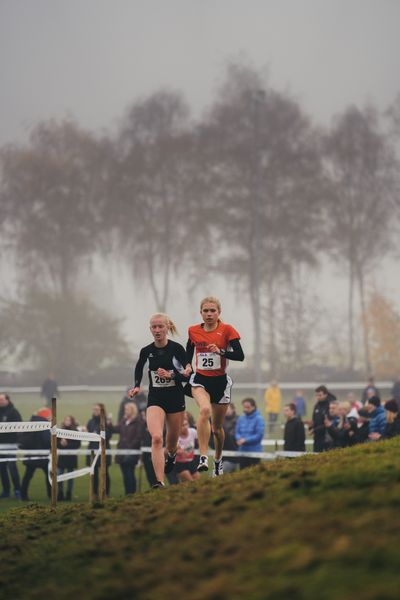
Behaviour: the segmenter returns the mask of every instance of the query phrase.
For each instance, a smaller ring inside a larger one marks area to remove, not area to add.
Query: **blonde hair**
[[[215,297],[212,296],[208,296],[208,297],[203,298],[200,303],[200,309],[201,311],[205,303],[212,303],[216,305],[218,309],[219,312],[221,312],[221,304],[219,299]]]
[[[397,415],[395,415],[397,414],[386,410],[386,420],[389,424],[393,423]]]
[[[152,314],[150,318],[150,322],[155,319],[159,318],[163,319],[167,327],[169,333],[174,336],[174,335],[178,335],[178,331],[174,323],[167,314],[159,312],[159,313]]]
[[[138,409],[136,404],[133,402],[129,402],[125,404],[124,411],[128,406],[132,411],[132,415],[134,418],[137,417],[138,413]]]

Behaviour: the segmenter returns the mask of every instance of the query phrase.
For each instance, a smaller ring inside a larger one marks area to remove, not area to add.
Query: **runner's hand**
[[[127,393],[128,397],[132,398],[139,393],[140,389],[139,387],[132,387],[134,388],[130,388]]]
[[[220,354],[220,348],[215,344],[209,344],[208,346],[208,350],[215,353]]]
[[[172,379],[171,372],[165,369],[161,368],[160,368],[158,369],[157,370],[157,374],[161,377],[168,379]]]
[[[182,371],[182,375],[185,377],[189,377],[190,374],[191,376],[192,371],[192,369],[191,365],[187,365],[185,369]]]

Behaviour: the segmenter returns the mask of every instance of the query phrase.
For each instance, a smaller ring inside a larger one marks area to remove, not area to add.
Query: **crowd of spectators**
[[[306,412],[306,402],[302,391],[298,389],[292,401],[284,406],[282,412],[284,419],[283,434],[284,452],[305,452],[307,434],[313,438],[313,452],[321,452],[362,443],[370,443],[400,435],[400,381],[394,384],[391,399],[382,402],[378,388],[371,377],[358,401],[353,393],[349,393],[346,400],[340,402],[323,384],[315,389],[315,402],[310,420],[302,419]],[[113,423],[111,418],[106,419],[106,449],[114,433],[119,435],[115,460],[120,469],[125,493],[131,494],[137,491],[136,467],[140,461],[150,486],[156,481],[150,454],[151,438],[146,426],[146,397],[139,393],[133,400],[125,395],[120,404],[117,423]],[[233,403],[229,405],[224,424],[225,440],[224,473],[256,465],[260,460],[256,453],[264,451],[262,444],[266,428],[265,421],[253,398],[243,398],[242,403],[243,412],[239,417]],[[36,471],[43,470],[47,496],[52,495],[48,477],[48,458],[39,453],[24,457],[25,471],[21,480],[13,454],[1,456],[0,468],[2,489],[0,498],[10,498],[13,494],[16,499],[28,500],[29,485]],[[178,449],[176,467],[173,472],[167,475],[170,485],[199,479],[197,468],[197,433],[193,416],[187,411],[184,416]],[[19,448],[33,450],[49,450],[51,443],[50,429],[38,432],[3,433],[0,440],[0,448],[4,451]],[[100,433],[100,420],[101,404],[94,404],[91,418],[81,428],[72,415],[65,416],[60,429]],[[0,422],[17,422],[23,420],[7,393],[0,393]],[[277,418],[275,412],[278,404],[277,383],[273,382],[266,406],[268,431],[271,424],[276,425]],[[58,474],[76,470],[78,466],[78,455],[61,453],[58,457]],[[74,479],[67,479],[65,491],[63,482],[58,484],[58,501],[73,499]],[[82,444],[79,440],[59,438],[57,443],[60,450],[78,450]],[[31,417],[31,421],[45,421],[51,419],[51,408],[44,407]],[[94,469],[93,486],[94,499],[98,496],[100,464],[98,460]],[[106,468],[106,494],[110,495],[111,483],[109,469],[113,458],[108,453]],[[89,466],[98,447],[98,442],[91,441],[87,448],[93,452],[85,458]],[[149,449],[141,454],[123,454],[124,450],[138,450],[144,447]],[[214,442],[211,434],[210,445]]]

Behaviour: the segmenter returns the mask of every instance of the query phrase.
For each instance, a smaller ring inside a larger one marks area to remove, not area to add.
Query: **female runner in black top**
[[[151,451],[152,455],[152,461],[157,481],[154,487],[163,487],[164,473],[172,471],[175,463],[178,440],[185,408],[184,394],[181,382],[191,373],[191,368],[187,361],[185,349],[180,344],[168,339],[168,331],[172,334],[177,333],[176,327],[167,315],[158,312],[150,318],[150,329],[155,341],[142,349],[134,373],[134,387],[127,392],[130,397],[135,396],[140,390],[140,385],[145,364],[148,360],[149,388],[146,416],[147,426],[152,439]],[[165,421],[167,425],[166,446],[166,456],[163,449],[163,434]]]

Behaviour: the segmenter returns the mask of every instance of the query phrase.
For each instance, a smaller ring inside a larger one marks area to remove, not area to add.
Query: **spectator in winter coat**
[[[362,393],[361,400],[361,401],[364,406],[369,399],[369,398],[374,397],[380,397],[380,393],[375,385],[374,378],[370,377],[368,380],[366,387],[364,388]]]
[[[265,421],[257,409],[256,401],[252,398],[247,398],[242,401],[243,413],[238,419],[235,434],[236,442],[241,452],[262,452],[262,440],[264,435],[265,425]],[[260,458],[240,457],[240,470],[253,465],[259,463]]]
[[[264,396],[267,416],[269,424],[268,428],[269,436],[276,434],[276,430],[275,430],[279,414],[281,410],[281,406],[282,396],[276,380],[272,380],[270,385],[266,391]]]
[[[353,416],[349,416],[352,410],[351,404],[347,401],[337,403],[337,412],[338,410],[337,418],[333,420],[331,416],[325,419],[326,432],[332,438],[332,448],[346,447],[355,443],[355,433],[357,429],[357,419]],[[330,410],[333,404],[334,403],[330,403]]]
[[[86,428],[88,432],[100,434],[100,423],[101,405],[96,403],[93,407],[92,417],[88,422]],[[94,496],[98,497],[99,481],[100,460],[97,461],[94,471],[93,486]],[[106,462],[106,494],[109,495],[110,489],[109,467],[111,464],[111,456],[107,455]],[[112,429],[110,424],[106,423],[105,435],[106,439],[106,449],[110,449],[110,440],[112,436]],[[99,442],[94,441],[90,441],[88,447],[89,450],[97,451],[99,447]],[[87,464],[90,465],[90,458],[88,455],[87,460]]]
[[[399,407],[398,403],[394,397],[386,402],[384,407],[386,412],[386,420],[387,420],[385,428],[383,435],[383,438],[387,439],[400,435],[400,418]]]
[[[400,407],[400,376],[397,381],[394,382],[391,392],[392,396],[392,400],[393,399],[397,402],[399,409]]]
[[[140,450],[142,437],[144,432],[144,423],[134,402],[125,403],[124,410],[124,415],[119,424],[112,427],[112,431],[120,434],[120,438],[117,447],[120,450]],[[117,455],[115,461],[120,467],[123,479],[125,494],[132,494],[136,492],[136,485],[135,468],[139,459],[139,455]]]
[[[6,498],[10,497],[10,483],[9,474],[10,474],[14,489],[14,494],[16,499],[20,499],[21,495],[20,488],[20,479],[15,460],[10,461],[0,462],[0,471],[2,487],[2,492],[0,498]],[[8,394],[4,392],[0,392],[0,422],[19,422],[22,420],[19,412],[14,406]],[[0,434],[0,449],[8,450],[11,449],[17,449],[17,432],[10,432]],[[1,455],[0,458],[4,459],[9,458],[14,458],[14,455]]]
[[[284,432],[284,451],[294,451],[305,452],[305,432],[304,425],[301,419],[296,413],[296,406],[293,402],[284,406],[284,414],[286,421]]]
[[[223,425],[223,427],[225,434],[224,450],[233,451],[237,451],[238,447],[236,441],[235,435],[238,418],[234,404],[230,403],[228,406]],[[232,472],[236,470],[239,459],[231,456],[226,456],[224,459],[224,473]]]
[[[29,500],[28,493],[29,484],[36,470],[41,469],[44,473],[46,486],[47,496],[51,498],[51,488],[48,477],[48,457],[39,458],[41,455],[34,456],[30,455],[23,461],[26,468],[21,487],[21,498],[24,500]],[[50,450],[51,446],[51,438],[50,429],[42,431],[30,432],[21,433],[20,438],[20,447],[26,449],[39,450]],[[32,416],[30,420],[33,422],[45,422],[51,420],[51,411],[48,407],[38,410],[37,414]]]
[[[58,455],[58,474],[62,474],[65,472],[71,472],[77,469],[78,463],[78,459],[77,455],[62,455]],[[65,438],[57,438],[57,447],[61,450],[74,450],[80,448],[81,444],[80,440],[69,439]],[[58,500],[62,502],[65,498],[68,502],[72,499],[72,495],[74,482],[74,479],[70,479],[66,481],[67,489],[66,495],[64,498],[63,482],[58,482]],[[78,431],[78,424],[73,416],[69,415],[64,418],[60,428],[65,430]]]
[[[325,418],[329,416],[329,406],[330,402],[335,401],[336,397],[327,390],[326,386],[323,385],[316,387],[315,392],[316,403],[314,406],[311,423],[309,427],[310,432],[314,435],[314,441],[313,452],[321,452],[327,449],[329,445],[326,440],[326,435]]]
[[[302,390],[297,390],[295,395],[293,399],[293,404],[295,405],[296,409],[296,413],[297,417],[304,417],[306,413],[306,404],[303,392]]]
[[[399,408],[397,403],[395,399],[387,400],[384,407],[386,415],[386,422],[383,433],[381,437],[383,439],[388,439],[400,435],[400,423]],[[379,439],[378,436],[380,434],[376,434],[374,439]]]
[[[371,440],[378,440],[383,435],[385,428],[386,422],[386,418],[385,411],[382,405],[380,399],[376,396],[372,396],[367,402],[365,406],[368,412],[370,417],[369,426],[369,433],[368,438]]]
[[[49,373],[46,379],[43,383],[41,389],[41,397],[45,398],[47,407],[51,407],[51,402],[53,397],[57,397],[59,393],[58,384],[54,377],[53,373]]]

